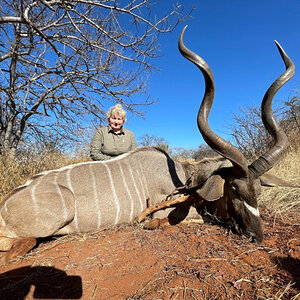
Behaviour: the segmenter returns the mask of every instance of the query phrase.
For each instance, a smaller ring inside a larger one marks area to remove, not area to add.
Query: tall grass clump
[[[300,215],[300,151],[299,146],[298,148],[288,152],[284,159],[277,165],[268,172],[284,180],[293,185],[299,187],[263,187],[262,192],[259,198],[259,204],[267,208],[275,214],[282,214],[291,212]]]

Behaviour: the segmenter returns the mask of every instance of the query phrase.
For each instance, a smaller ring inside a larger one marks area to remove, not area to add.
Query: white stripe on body
[[[60,197],[62,206],[64,222],[67,221],[67,210],[66,203],[63,196],[61,191],[57,182],[57,178],[59,173],[57,172],[54,177],[54,183],[57,189],[57,191]]]
[[[143,207],[143,202],[141,198],[140,191],[138,189],[135,178],[134,177],[133,171],[132,170],[130,166],[131,165],[127,165],[129,169],[130,174],[134,185],[134,187],[138,196],[138,197],[140,204],[140,212],[142,212],[144,205]]]
[[[146,193],[144,187],[145,186],[144,181],[142,177],[143,177],[143,172],[142,174],[138,168],[137,170],[138,180],[140,184],[141,188],[142,198],[142,202],[145,206],[146,202],[146,197],[147,199]],[[144,209],[144,207],[141,208]]]
[[[92,184],[94,195],[96,209],[97,217],[97,228],[98,230],[101,226],[101,212],[99,206],[99,199],[97,191],[95,176],[93,172],[93,169],[91,163],[89,166],[91,174],[92,180]]]
[[[113,196],[116,207],[116,212],[115,225],[118,224],[119,217],[120,211],[120,207],[116,192],[112,177],[111,172],[109,167],[106,163],[102,164],[105,166],[108,173],[109,179],[110,180],[110,184]]]
[[[150,196],[149,193],[147,181],[145,176],[145,172],[143,172],[142,166],[143,165],[139,164],[139,169],[141,174],[140,178],[142,179],[142,183],[144,183],[142,185],[145,189],[145,199],[149,197]]]
[[[120,170],[121,175],[123,182],[123,186],[124,186],[127,193],[129,197],[130,201],[130,212],[129,219],[130,221],[133,220],[134,203],[132,195],[130,192],[129,188],[127,184],[123,169],[120,163],[118,161],[118,163]]]
[[[74,220],[75,230],[78,232],[80,232],[79,229],[77,213],[77,203],[76,198],[75,196],[74,207]],[[73,188],[72,186],[70,174],[72,169],[74,168],[69,167],[65,169],[67,169],[67,170],[66,174],[68,186],[71,192],[74,194]],[[75,166],[74,164],[73,166]]]
[[[36,179],[36,183],[34,184],[33,185],[31,189],[31,197],[33,204],[33,210],[34,214],[32,215],[37,216],[39,213],[38,202],[36,198],[35,193],[37,186],[40,184],[41,180],[43,177],[39,177]]]

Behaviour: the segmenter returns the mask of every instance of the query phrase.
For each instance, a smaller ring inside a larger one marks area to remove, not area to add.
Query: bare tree
[[[159,54],[158,34],[171,32],[184,18],[183,7],[177,3],[167,14],[158,17],[153,14],[153,5],[150,0],[128,0],[120,1],[98,0],[2,0],[0,8],[0,109],[1,113],[0,124],[0,153],[11,152],[16,149],[22,139],[28,140],[67,140],[75,136],[77,131],[83,129],[79,126],[97,120],[103,121],[105,104],[110,101],[122,104],[126,109],[138,114],[142,114],[140,105],[148,105],[152,103],[147,94],[147,76],[154,67],[150,61]],[[145,92],[145,98],[138,102],[133,100],[134,94]]]
[[[233,120],[229,126],[230,134],[233,138],[235,144],[243,153],[249,159],[260,155],[273,145],[273,139],[266,131],[260,121],[261,117],[261,109],[254,107],[242,107],[239,114],[233,114]],[[300,144],[300,98],[297,92],[296,96],[294,96],[285,101],[281,101],[274,113],[284,131],[286,132],[291,147],[298,148]]]
[[[139,144],[142,146],[151,146],[159,148],[165,151],[169,154],[171,154],[172,150],[169,145],[168,141],[164,138],[159,137],[155,135],[144,134],[144,135],[139,138]]]
[[[204,158],[210,157],[214,157],[219,156],[219,154],[215,152],[212,148],[205,144],[202,144],[198,146],[198,148],[194,153],[192,157],[196,160],[194,161],[198,161]]]
[[[270,148],[272,142],[272,138],[268,135],[261,122],[261,112],[260,108],[254,107],[244,107],[240,109],[240,114],[233,114],[233,122],[229,126],[230,131],[236,145],[244,154],[248,159],[252,158],[265,152]]]
[[[296,95],[290,98],[286,101],[284,101],[285,107],[283,114],[281,125],[283,127],[289,138],[290,145],[295,149],[296,149],[300,147],[300,95],[297,91]]]

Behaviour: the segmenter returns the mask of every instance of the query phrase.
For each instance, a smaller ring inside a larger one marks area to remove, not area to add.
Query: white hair
[[[106,115],[108,119],[112,116],[118,115],[122,117],[124,122],[126,121],[126,111],[123,109],[121,104],[116,104],[116,105],[110,108],[106,114]]]

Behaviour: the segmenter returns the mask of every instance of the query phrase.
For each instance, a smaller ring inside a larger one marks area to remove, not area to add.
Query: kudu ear
[[[195,192],[203,199],[207,201],[213,201],[217,200],[223,196],[224,192],[224,185],[225,181],[221,176],[217,175],[211,175],[213,176],[209,177],[202,187]]]
[[[265,173],[259,177],[261,185],[263,186],[270,187],[287,187],[300,188],[300,186],[296,186],[276,176],[271,174]]]

